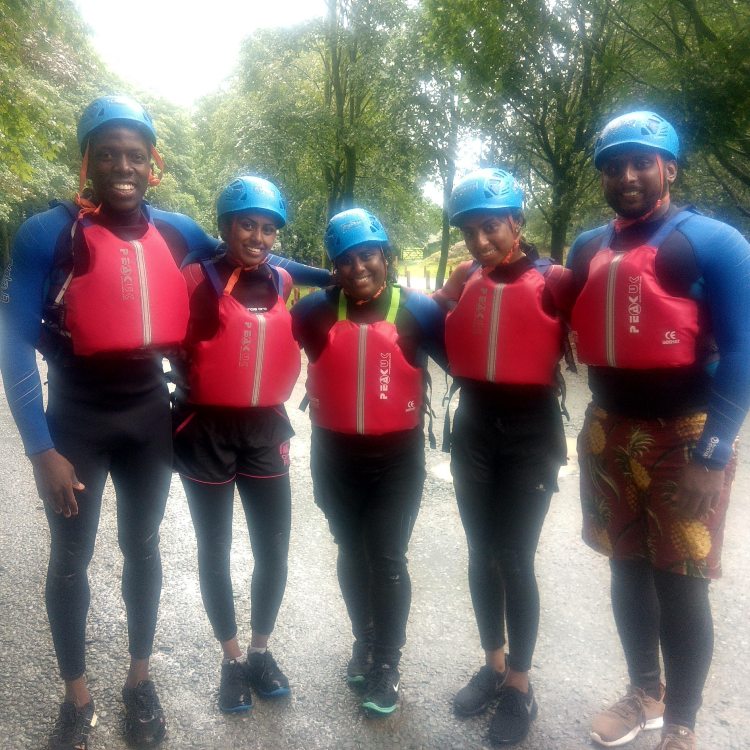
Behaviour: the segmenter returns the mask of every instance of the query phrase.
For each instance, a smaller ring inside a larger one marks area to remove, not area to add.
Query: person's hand
[[[718,502],[724,481],[724,469],[711,470],[700,464],[688,463],[683,470],[678,482],[673,500],[677,513],[686,518],[698,519],[705,518]]]
[[[39,497],[50,506],[54,512],[69,518],[78,514],[78,505],[74,491],[84,490],[85,486],[77,478],[73,465],[63,456],[54,449],[50,449],[41,453],[30,456]]]

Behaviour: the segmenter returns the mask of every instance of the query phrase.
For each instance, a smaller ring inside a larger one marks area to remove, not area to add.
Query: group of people
[[[240,176],[224,188],[217,201],[219,242],[185,216],[155,209],[142,199],[159,163],[153,121],[137,102],[119,95],[97,99],[83,112],[77,133],[83,159],[77,204],[62,202],[23,223],[5,273],[0,354],[6,394],[46,509],[52,539],[45,600],[65,694],[48,746],[54,750],[84,750],[97,715],[85,680],[85,628],[89,599],[88,575],[106,477],[111,476],[115,490],[131,663],[123,690],[126,738],[133,745],[156,745],[165,734],[165,720],[149,669],[161,584],[158,536],[173,468],[180,474],[196,533],[201,596],[222,655],[217,704],[225,713],[249,710],[253,691],[265,699],[289,695],[290,683],[268,647],[286,585],[291,516],[288,445],[293,432],[284,407],[301,372],[300,346],[308,359],[306,387],[312,425],[311,470],[314,494],[338,547],[337,573],[354,640],[346,675],[368,716],[387,716],[397,710],[411,589],[406,554],[422,496],[428,355],[452,375],[461,392],[450,439],[451,469],[469,554],[469,587],[485,663],[454,697],[455,714],[468,717],[494,707],[488,735],[493,744],[517,744],[525,738],[539,709],[529,675],[541,614],[533,558],[566,452],[562,423],[560,360],[571,332],[579,360],[587,365],[592,396],[579,442],[584,541],[610,558],[614,614],[631,681],[624,697],[592,720],[591,738],[607,748],[628,743],[643,729],[663,728],[657,750],[696,750],[695,721],[713,650],[708,582],[719,575],[722,533],[736,458],[735,440],[750,400],[750,335],[742,320],[742,300],[750,299],[750,245],[730,226],[670,204],[670,187],[676,178],[680,144],[672,126],[654,112],[631,112],[608,123],[597,142],[594,159],[615,221],[578,237],[564,267],[525,254],[523,191],[513,176],[500,168],[479,169],[457,182],[447,210],[472,255],[432,297],[398,286],[387,231],[373,213],[357,207],[332,216],[323,239],[334,273],[284,260],[270,253],[288,213],[278,186],[258,176]],[[251,637],[246,653],[240,646],[229,565],[235,486],[246,517],[254,561],[251,589]],[[48,401],[45,413],[35,349],[48,360]],[[292,282],[323,287],[287,308]],[[171,359],[177,385],[172,406],[160,362]]]

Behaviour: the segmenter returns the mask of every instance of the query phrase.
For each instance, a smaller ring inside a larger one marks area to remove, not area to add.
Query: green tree
[[[205,101],[199,114],[208,137],[210,155],[206,162],[223,183],[240,172],[258,173],[278,183],[293,209],[293,220],[283,236],[284,252],[308,260],[322,259],[322,233],[329,215],[352,205],[364,205],[379,214],[397,245],[422,244],[428,231],[425,226],[426,209],[420,187],[425,168],[411,118],[414,91],[412,57],[407,45],[409,20],[415,15],[402,0],[330,0],[328,17],[290,29],[261,31],[245,43],[235,80],[226,95]]]
[[[86,31],[79,19],[74,4],[69,0],[0,0],[0,237],[3,266],[7,258],[9,239],[25,216],[43,207],[51,196],[70,194],[75,185],[75,173],[80,160],[75,139],[76,116],[97,87],[111,80],[90,45]]]
[[[688,170],[679,183],[678,194],[690,202],[694,200],[729,219],[742,223],[750,230],[750,4],[733,0],[631,0],[630,5],[616,10],[614,19],[639,47],[639,55],[632,57],[626,67],[634,94],[643,102],[659,108],[670,117],[680,134]],[[621,107],[629,103],[623,98]]]
[[[551,256],[561,259],[574,213],[583,196],[590,196],[594,176],[589,163],[596,133],[609,107],[613,90],[622,84],[621,67],[635,49],[632,40],[618,24],[612,23],[613,10],[623,5],[625,0],[561,0],[555,3],[510,1],[488,5],[477,0],[456,0],[448,6],[439,0],[424,0],[432,21],[432,37],[466,80],[474,110],[473,119],[486,138],[485,158],[492,163],[508,167],[524,180],[533,205],[540,211],[549,227]]]

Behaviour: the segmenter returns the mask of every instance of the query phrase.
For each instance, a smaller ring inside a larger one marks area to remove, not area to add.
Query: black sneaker
[[[287,678],[279,668],[270,651],[266,650],[262,653],[254,652],[248,654],[247,663],[247,677],[250,684],[262,698],[275,698],[285,696],[291,692]]]
[[[48,746],[49,750],[87,750],[88,735],[97,722],[97,717],[94,710],[94,704],[92,700],[80,709],[72,702],[65,701],[60,706],[59,715],[49,740]]]
[[[352,656],[347,665],[347,682],[353,687],[360,688],[364,688],[366,676],[370,673],[373,663],[372,643],[356,640],[353,645],[352,650]]]
[[[150,680],[143,680],[134,688],[124,687],[122,693],[123,700],[125,705],[125,739],[132,746],[146,746],[158,744],[164,737],[166,730],[165,718],[155,688],[154,683]]]
[[[246,664],[234,660],[222,663],[218,702],[220,710],[229,713],[248,711],[252,706],[252,698],[249,684]]]
[[[520,743],[527,735],[532,721],[537,717],[538,707],[532,688],[529,684],[529,693],[525,694],[510,686],[506,686],[501,689],[497,709],[490,723],[489,732],[489,739],[494,744],[503,744],[510,745]]]
[[[370,716],[387,716],[395,711],[399,702],[400,675],[398,669],[386,664],[373,667],[366,680],[365,694],[362,706]]]
[[[455,713],[460,716],[471,716],[483,712],[493,700],[497,698],[507,676],[507,670],[499,672],[489,665],[484,665],[472,677],[466,686],[459,690],[455,696],[453,703]]]

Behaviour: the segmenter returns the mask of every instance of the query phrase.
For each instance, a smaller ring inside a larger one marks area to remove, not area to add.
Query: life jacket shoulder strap
[[[691,218],[694,214],[688,210],[684,210],[679,212],[660,227],[649,240],[648,244],[658,248],[667,237],[670,234],[682,224]]]
[[[668,235],[680,225],[691,218],[695,213],[688,210],[681,210],[660,226],[646,244],[650,246],[658,248]],[[602,236],[599,250],[610,247],[615,233],[615,225],[613,220],[607,226]]]
[[[206,259],[199,262],[207,279],[216,293],[217,297],[221,297],[225,291],[230,292],[239,277],[240,270],[239,266],[233,273],[227,283],[222,282],[221,278],[212,259]],[[283,280],[278,270],[274,267],[269,265],[268,267],[270,271],[273,284],[278,296],[283,296]]]
[[[394,284],[391,288],[391,297],[388,310],[386,316],[385,321],[391,324],[395,324],[397,314],[401,295],[401,287]],[[347,299],[342,288],[339,292],[337,321],[342,321],[347,320]]]

